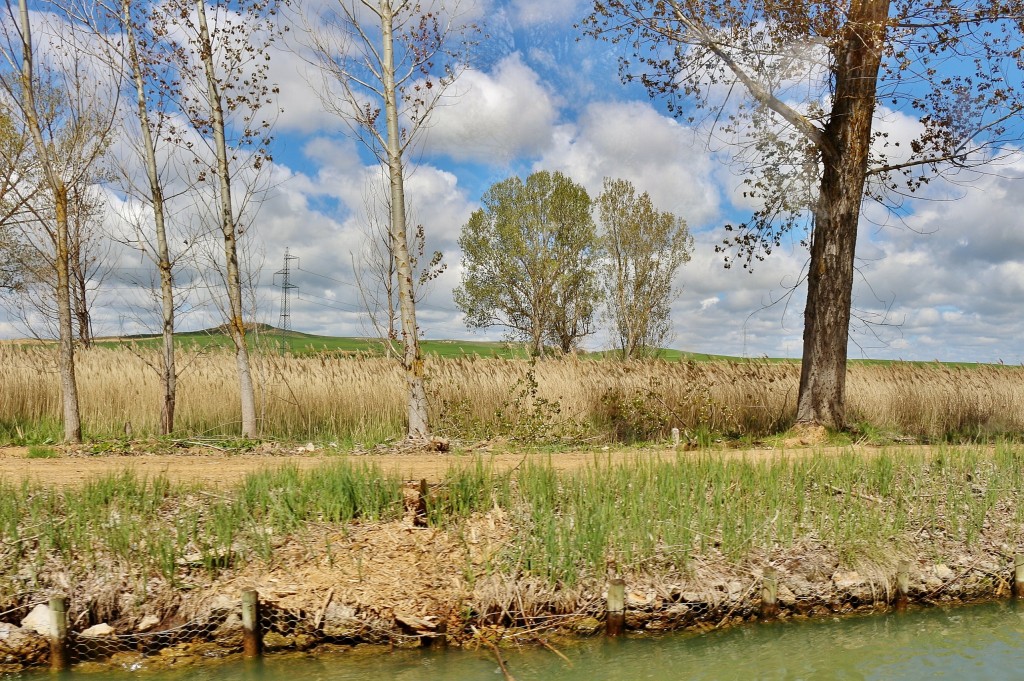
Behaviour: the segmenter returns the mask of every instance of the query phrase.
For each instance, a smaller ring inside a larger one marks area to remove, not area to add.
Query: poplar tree
[[[597,203],[601,232],[600,239],[603,256],[602,272],[609,320],[623,358],[628,359],[648,355],[664,346],[672,333],[671,306],[679,291],[674,281],[681,266],[690,260],[693,242],[684,220],[669,212],[657,210],[647,192],[637,195],[634,186],[627,180],[605,178]]]
[[[587,34],[622,44],[621,71],[624,81],[639,83],[677,115],[691,121],[704,120],[736,144],[734,158],[747,172],[745,195],[761,205],[746,222],[730,226],[731,234],[721,246],[748,266],[770,254],[793,231],[802,236],[810,251],[797,422],[836,428],[845,426],[846,369],[858,227],[865,199],[904,211],[903,202],[939,177],[969,183],[973,171],[989,172],[1021,147],[1024,73],[1024,0],[720,0],[595,0],[582,28]],[[877,125],[884,116],[899,113],[919,122],[913,140],[890,139]]]
[[[442,102],[448,88],[466,66],[472,27],[459,21],[458,2],[394,0],[330,0],[306,16],[305,44],[324,81],[322,101],[377,158],[386,177],[389,238],[387,246],[394,260],[403,349],[401,360],[407,384],[407,435],[418,442],[430,438],[424,364],[416,319],[416,277],[407,222],[408,211],[405,184],[409,151],[426,129],[434,109]]]

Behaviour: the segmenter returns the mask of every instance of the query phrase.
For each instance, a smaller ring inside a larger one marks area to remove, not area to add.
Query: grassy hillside
[[[249,335],[250,346],[253,350],[300,357],[318,355],[379,357],[387,355],[385,343],[378,338],[329,336],[282,330],[266,324],[258,324]],[[424,356],[443,358],[475,357],[509,359],[528,359],[530,355],[526,343],[456,340],[420,340]],[[655,358],[670,361],[721,362],[745,362],[750,361],[787,364],[799,363],[799,359],[762,357],[746,358],[724,355],[692,352],[674,349],[661,349]],[[175,334],[177,345],[183,349],[212,348],[231,348],[232,342],[226,332],[218,328],[180,333]],[[875,359],[850,359],[850,365],[887,367],[893,365],[967,368],[987,365],[969,362],[911,361]],[[135,347],[142,350],[154,350],[160,346],[160,336],[137,335],[97,339],[96,345],[104,348]],[[579,357],[585,359],[618,358],[617,351],[580,352]],[[41,341],[2,341],[7,345],[39,345]],[[394,352],[401,352],[401,341],[393,341]]]
[[[320,354],[382,356],[386,354],[386,346],[380,339],[372,338],[324,336],[294,331],[286,331],[261,324],[255,331],[249,334],[250,345],[254,349],[302,356]],[[527,358],[529,354],[524,345],[519,343],[489,342],[454,340],[422,340],[421,345],[425,355],[440,357],[456,357],[473,356],[507,358]],[[232,341],[226,333],[217,329],[176,333],[176,341],[181,348],[211,347],[222,348],[231,347]],[[157,348],[161,342],[158,336],[139,336],[100,340],[97,345],[110,348],[129,345],[145,349]],[[400,351],[401,343],[397,341],[392,344],[396,351]]]

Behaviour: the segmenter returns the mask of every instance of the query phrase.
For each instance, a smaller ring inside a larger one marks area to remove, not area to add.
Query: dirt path
[[[49,486],[73,486],[110,472],[130,469],[143,476],[167,475],[172,481],[195,482],[214,487],[234,484],[252,471],[289,464],[306,470],[343,458],[355,461],[371,461],[407,480],[426,479],[433,482],[440,480],[451,467],[473,465],[480,455],[497,470],[505,470],[518,465],[528,458],[551,463],[558,469],[569,470],[581,467],[599,458],[613,463],[634,458],[675,457],[674,449],[566,451],[551,454],[545,453],[501,452],[451,453],[340,455],[336,454],[280,452],[260,454],[237,454],[206,450],[190,450],[181,454],[85,455],[79,454],[63,455],[53,458],[28,458],[27,449],[22,447],[0,447],[0,481],[15,483],[28,479]],[[806,456],[816,452],[839,454],[850,447],[802,447],[789,449],[706,450],[687,453],[693,456],[768,458],[783,456]],[[878,448],[857,446],[857,451],[872,452]]]

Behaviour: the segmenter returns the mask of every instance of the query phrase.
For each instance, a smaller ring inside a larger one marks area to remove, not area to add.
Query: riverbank
[[[369,457],[342,457],[305,470],[292,466],[276,470],[273,457],[239,485],[187,484],[123,473],[80,486],[12,485],[0,493],[0,670],[47,662],[46,640],[21,625],[33,608],[57,593],[68,594],[74,656],[133,666],[175,666],[236,653],[241,647],[240,593],[254,588],[261,596],[265,647],[270,651],[363,643],[477,645],[502,639],[527,641],[556,633],[588,635],[602,630],[608,578],[621,576],[626,582],[626,626],[632,632],[724,626],[759,618],[766,567],[776,570],[780,617],[811,617],[891,606],[898,563],[909,562],[909,598],[918,604],[1008,597],[1020,538],[1023,447],[774,452],[768,456],[717,453],[587,453],[575,467],[556,468],[560,454],[520,456],[516,465],[503,466],[487,455],[448,456],[451,467],[422,490]]]

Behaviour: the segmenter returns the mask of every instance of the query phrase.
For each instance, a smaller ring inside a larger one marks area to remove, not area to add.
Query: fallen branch
[[[571,660],[566,656],[558,650],[542,639],[538,638],[533,639],[539,643],[546,648],[556,655],[569,665],[570,668],[574,666]]]
[[[497,660],[500,669],[504,677],[505,681],[516,681],[515,677],[510,673],[504,661],[496,644],[490,641],[486,641],[491,648]]]
[[[327,610],[334,593],[334,587],[332,586],[328,591],[324,601],[316,616],[313,629],[318,630]]]

